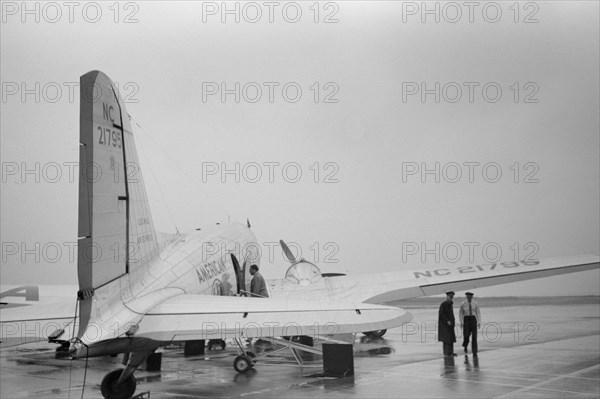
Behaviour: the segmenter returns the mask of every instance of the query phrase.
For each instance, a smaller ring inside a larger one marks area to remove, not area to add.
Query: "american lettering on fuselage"
[[[200,283],[206,282],[215,277],[225,272],[226,272],[227,268],[225,264],[222,260],[214,260],[203,264],[196,268],[197,275]]]
[[[413,272],[415,278],[425,277],[446,276],[453,274],[478,273],[504,268],[506,269],[510,269],[523,266],[534,266],[539,265],[539,261],[532,259],[530,260],[525,260],[518,262],[510,262],[492,263],[470,266],[461,266],[455,269],[445,268],[441,268],[432,270],[418,271]]]

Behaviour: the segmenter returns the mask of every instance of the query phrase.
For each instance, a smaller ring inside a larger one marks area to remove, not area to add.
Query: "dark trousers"
[[[463,342],[462,347],[468,348],[470,336],[471,337],[472,347],[472,353],[477,354],[478,347],[477,342],[477,320],[475,316],[465,316],[463,323]]]
[[[454,351],[453,346],[454,344],[451,342],[443,342],[443,349],[444,355],[452,355]]]

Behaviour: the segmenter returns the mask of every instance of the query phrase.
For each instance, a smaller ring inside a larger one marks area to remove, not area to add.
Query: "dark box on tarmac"
[[[189,341],[185,341],[184,348],[184,356],[188,356],[203,355],[205,354],[205,340],[193,340]]]
[[[349,344],[329,344],[325,343],[322,345],[323,353],[323,364],[324,372],[325,376],[342,377],[350,376],[354,375],[353,352],[353,345]]]
[[[158,352],[160,353],[153,353],[148,356],[146,360],[146,371],[160,371],[161,369],[162,357],[162,353]]]

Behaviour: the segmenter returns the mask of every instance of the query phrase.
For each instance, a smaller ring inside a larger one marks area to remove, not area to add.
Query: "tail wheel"
[[[380,338],[384,336],[387,331],[387,329],[384,329],[380,330],[376,330],[362,333],[365,335],[369,337],[378,338]]]
[[[132,397],[136,389],[136,382],[135,378],[132,374],[119,384],[117,383],[124,369],[117,369],[107,374],[103,379],[101,385],[101,393],[105,399],[128,399]]]
[[[254,365],[250,357],[243,355],[242,355],[235,357],[233,365],[235,370],[239,373],[244,373],[251,369]]]

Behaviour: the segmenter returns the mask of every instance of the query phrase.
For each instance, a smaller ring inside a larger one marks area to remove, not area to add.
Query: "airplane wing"
[[[451,267],[440,266],[408,271],[348,276],[324,277],[310,285],[304,286],[285,280],[269,280],[272,298],[298,298],[303,297],[318,298],[333,301],[342,301],[351,299],[358,302],[375,303],[389,303],[405,299],[440,294],[450,291],[466,290],[575,272],[598,269],[600,260],[599,255],[579,255],[579,256],[548,258],[544,260],[536,260]]]
[[[139,328],[134,336],[148,338],[159,341],[182,341],[200,339],[268,337],[278,336],[305,335],[311,336],[340,334],[361,331],[368,331],[396,327],[412,320],[412,315],[403,309],[378,305],[359,303],[347,303],[347,304],[251,298],[196,295],[185,294],[168,299],[147,313],[138,324]]]
[[[248,337],[290,335],[314,335],[317,327],[331,324],[343,329],[355,328],[357,323],[363,323],[362,331],[371,331],[385,328],[373,320],[374,315],[381,315],[390,309],[374,307],[365,304],[389,303],[410,298],[440,294],[450,290],[459,291],[568,273],[598,269],[600,260],[598,255],[583,255],[524,262],[512,262],[452,267],[437,267],[408,271],[348,276],[324,277],[307,287],[284,280],[269,280],[272,299],[264,299],[193,295],[181,295],[167,300],[143,317],[138,334],[169,340],[195,339],[199,336],[217,336],[230,327],[235,331],[244,330],[239,334]],[[43,303],[31,305],[16,303],[11,298],[3,297],[0,312],[0,346],[44,340],[53,332],[71,323],[75,310],[75,302],[72,297],[53,298]],[[400,313],[387,315],[392,324],[410,321],[411,315],[399,308]],[[297,302],[305,297],[322,301],[317,304],[307,301]],[[333,305],[331,301],[352,303],[357,305]],[[284,330],[299,328],[302,334]]]
[[[76,302],[75,295],[77,288],[62,286],[57,287],[43,286],[21,286],[19,287],[1,287],[2,296],[0,306],[0,347],[7,347],[26,343],[44,341],[54,332],[64,328],[73,321],[76,315],[75,310]]]

